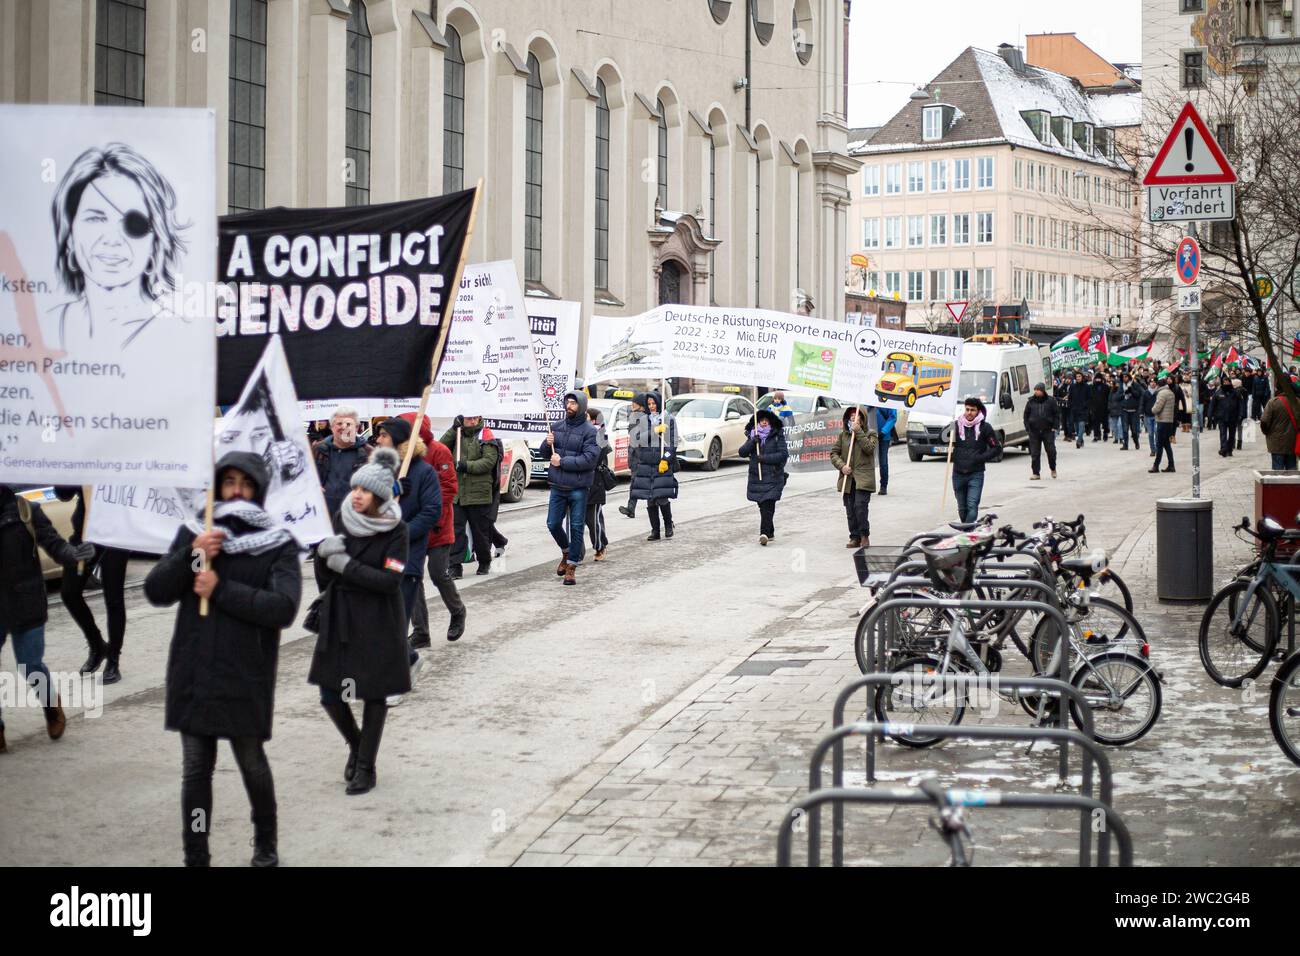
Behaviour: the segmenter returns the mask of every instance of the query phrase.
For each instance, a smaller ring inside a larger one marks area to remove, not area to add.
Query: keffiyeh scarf
[[[239,499],[216,503],[213,510],[213,525],[226,533],[221,545],[222,553],[259,555],[293,541],[292,535],[285,529],[275,526],[270,515],[260,506],[253,502]],[[197,535],[205,530],[201,515],[188,520],[185,525]]]

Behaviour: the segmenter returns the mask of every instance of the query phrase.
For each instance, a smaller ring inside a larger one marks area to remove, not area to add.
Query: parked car
[[[75,500],[66,502],[58,500],[53,486],[15,486],[15,491],[24,498],[38,505],[53,524],[61,537],[66,540],[72,535],[72,518],[75,508]],[[43,576],[48,580],[62,578],[63,567],[48,556],[43,549],[37,549],[42,565]]]
[[[785,390],[785,401],[793,409],[796,414],[810,414],[838,410],[844,408],[844,403],[839,400],[828,395],[820,394],[798,394]],[[759,397],[756,404],[759,410],[770,407],[773,402],[774,392],[769,392]]]
[[[607,438],[611,445],[610,467],[616,476],[630,475],[630,466],[628,460],[628,434],[629,414],[631,406],[630,397],[633,393],[629,392],[623,397],[589,398],[588,407],[599,410],[604,418]],[[542,458],[539,450],[542,440],[540,436],[527,445],[531,460],[531,480],[543,482],[547,480],[549,462]],[[610,392],[610,395],[617,395],[621,392]]]
[[[745,439],[744,430],[746,424],[754,413],[754,406],[747,398],[731,392],[712,392],[708,393],[685,393],[666,401],[666,410],[677,419],[678,444],[677,455],[684,464],[697,464],[709,471],[716,470],[723,459],[737,457],[739,448]]]
[[[521,438],[502,439],[503,447],[503,456],[499,466],[500,495],[503,502],[514,503],[522,499],[523,493],[529,482],[529,445]],[[435,438],[443,434],[452,423],[447,419],[435,419],[431,422]],[[384,419],[374,418],[363,436],[367,439]],[[450,450],[455,453],[454,445]]]

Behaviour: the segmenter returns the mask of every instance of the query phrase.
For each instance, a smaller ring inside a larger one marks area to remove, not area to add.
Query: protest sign
[[[787,444],[789,455],[785,470],[793,472],[816,471],[834,471],[830,461],[830,453],[843,426],[843,410],[838,410],[795,415],[792,423],[786,424],[783,431]]]
[[[1088,350],[1059,348],[1051,350],[1050,359],[1052,371],[1067,370],[1090,367],[1107,361],[1107,355],[1098,348],[1102,337],[1093,335]]]
[[[485,418],[485,424],[498,437],[507,439],[518,438],[526,440],[538,439],[546,434],[551,423],[564,417],[563,395],[575,388],[576,361],[580,328],[581,303],[557,300],[525,299],[532,336],[532,347],[545,404],[545,413],[518,418]]]
[[[212,455],[216,459],[230,451],[247,451],[259,455],[267,466],[271,481],[265,498],[265,509],[277,525],[289,531],[303,548],[331,534],[331,523],[305,431],[280,337],[273,335],[236,404],[216,424]],[[150,553],[164,553],[182,522],[202,512],[206,496],[202,489],[96,484],[88,510],[85,539],[103,545]]]
[[[429,399],[427,413],[432,417],[452,417],[461,413],[509,417],[544,413],[545,408],[532,344],[529,320],[513,260],[506,260],[465,267],[445,353]]]
[[[310,209],[276,208],[221,218],[216,299],[218,350],[218,402],[234,402],[271,335],[280,334],[299,394],[304,400],[343,395],[402,398],[420,394],[430,382],[435,346],[468,235],[476,191],[472,189],[439,197],[365,206]]]
[[[210,424],[214,397],[215,361],[211,312],[182,295],[184,288],[211,288],[216,257],[214,113],[210,110],[0,105],[0,179],[6,188],[0,219],[0,480],[17,483],[87,484],[104,481],[206,485],[211,477]]]
[[[664,323],[661,309],[655,309],[640,315],[628,317],[594,316],[589,324],[584,379],[587,384],[621,380],[656,380],[664,377],[663,351],[665,338]]]

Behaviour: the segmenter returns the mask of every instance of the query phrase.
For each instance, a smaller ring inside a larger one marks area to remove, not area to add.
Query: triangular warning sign
[[[946,302],[946,307],[954,322],[960,322],[965,313],[968,303],[967,301],[957,301],[953,302]]]
[[[1228,184],[1237,182],[1237,177],[1220,147],[1191,102],[1187,102],[1184,106],[1165,141],[1157,152],[1143,180],[1143,186],[1166,185]]]

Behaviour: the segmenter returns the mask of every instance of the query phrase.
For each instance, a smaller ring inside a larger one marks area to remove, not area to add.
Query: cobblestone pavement
[[[791,802],[807,792],[809,756],[829,727],[832,703],[840,687],[857,675],[851,638],[865,592],[847,580],[771,621],[756,647],[724,662],[641,723],[594,763],[571,779],[494,849],[488,861],[535,866],[772,865],[777,827]],[[1294,817],[1300,774],[1279,752],[1267,727],[1267,676],[1253,692],[1219,688],[1204,674],[1195,646],[1203,605],[1160,604],[1155,597],[1156,541],[1154,511],[1129,529],[1110,558],[1133,592],[1136,611],[1152,646],[1152,659],[1163,676],[1163,713],[1152,733],[1130,747],[1108,749],[1114,770],[1115,804],[1133,834],[1138,865],[1294,865],[1300,858],[1300,827]],[[907,782],[935,772],[954,785],[1049,792],[1056,788],[1056,751],[999,743],[953,742],[920,752],[886,744],[879,753],[881,782]],[[971,812],[977,865],[1074,863],[1077,851],[1076,817],[990,810]],[[940,865],[948,855],[920,808],[847,808],[846,863]],[[1251,468],[1244,462],[1206,481],[1202,494],[1214,499],[1216,582],[1247,559],[1249,548],[1232,536],[1231,525],[1254,510]],[[846,751],[847,785],[862,784],[861,745]],[[1098,500],[1080,501],[1078,510],[1101,515],[1106,495],[1124,492],[1098,486]],[[1028,726],[1023,715],[1008,719],[1006,706],[993,722]],[[796,836],[796,858],[801,860],[806,837]],[[863,715],[861,703],[848,716]]]

